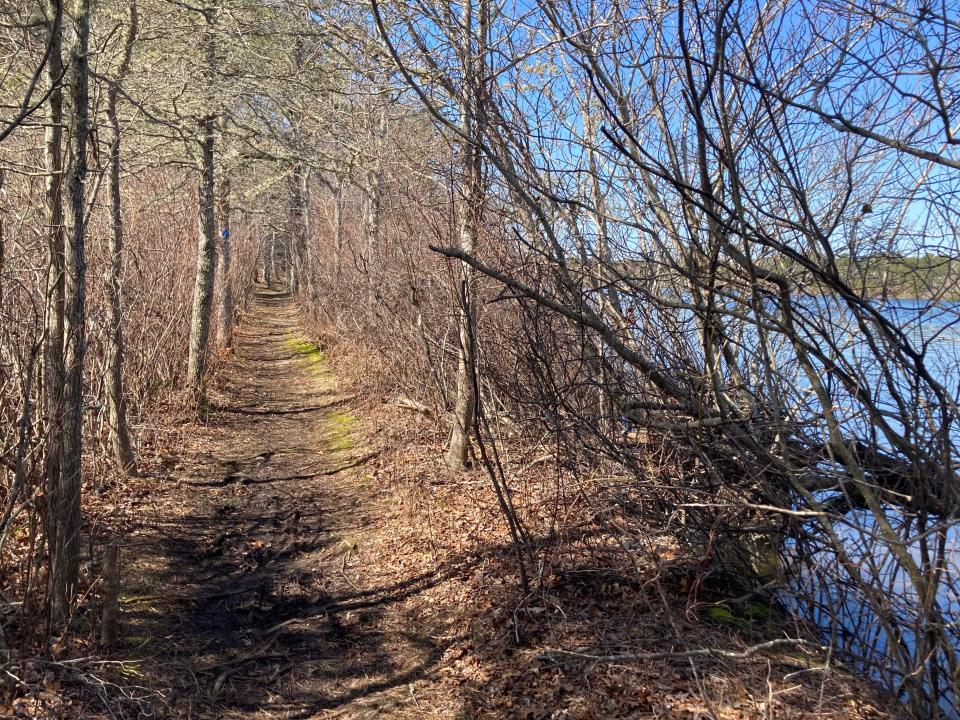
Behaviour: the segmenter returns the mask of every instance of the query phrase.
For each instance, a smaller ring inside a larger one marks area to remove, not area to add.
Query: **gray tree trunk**
[[[459,471],[466,469],[469,463],[470,442],[475,412],[475,351],[473,339],[472,268],[461,262],[459,283],[460,303],[457,316],[458,338],[458,362],[456,398],[454,409],[453,424],[445,458],[446,466]],[[472,254],[476,245],[476,226],[471,209],[467,207],[462,218],[460,245],[463,251]]]
[[[341,175],[337,180],[334,190],[334,256],[333,260],[334,266],[334,280],[338,285],[341,277],[342,259],[344,240],[344,223],[345,197],[344,190],[345,180]]]
[[[221,238],[218,267],[220,294],[220,307],[218,331],[218,339],[221,346],[225,348],[232,348],[232,334],[234,322],[234,312],[232,291],[229,282],[231,263],[231,185],[229,177],[225,177],[221,182],[218,199],[221,230]]]
[[[307,249],[307,174],[304,167],[301,163],[295,163],[292,169],[290,178],[291,200],[291,223],[289,243],[291,251],[290,256],[290,290],[294,295],[299,293],[308,266]]]
[[[457,390],[452,428],[445,457],[446,466],[454,470],[464,470],[469,465],[470,441],[476,410],[476,376],[475,311],[473,301],[473,269],[461,262],[459,282],[460,305],[457,318],[459,346],[457,380]],[[484,54],[487,43],[488,7],[486,0],[481,0],[477,8],[478,22],[475,29],[472,7],[468,8],[465,21],[464,72],[465,99],[462,111],[462,123],[466,137],[482,139],[485,131],[484,112]],[[464,142],[462,146],[465,183],[465,200],[461,220],[460,244],[463,251],[472,255],[478,244],[484,199],[482,154],[476,145]],[[477,35],[475,48],[474,31]]]
[[[198,245],[189,350],[187,380],[188,386],[200,403],[204,398],[203,385],[207,359],[211,310],[213,301],[215,276],[216,240],[214,170],[214,139],[215,119],[212,114],[201,120],[202,137],[201,142],[201,173],[198,190]]]
[[[304,202],[303,227],[303,237],[304,243],[302,251],[303,263],[301,278],[301,283],[309,293],[309,300],[316,303],[319,298],[317,291],[316,283],[312,281],[314,268],[313,245],[315,236],[314,229],[314,219],[311,208],[311,173],[308,167],[303,174],[302,183],[302,190]]]
[[[110,184],[112,231],[109,248],[110,258],[110,268],[107,286],[108,303],[107,307],[109,335],[107,385],[107,404],[112,453],[115,464],[126,472],[135,471],[135,459],[132,449],[126,413],[126,402],[123,383],[123,368],[124,346],[122,327],[122,286],[124,233],[121,190],[121,132],[117,109],[120,86],[125,78],[130,64],[133,42],[137,34],[138,14],[135,0],[130,1],[130,21],[127,32],[123,59],[116,78],[108,91],[107,114],[110,130]]]
[[[385,149],[385,141],[388,129],[388,118],[386,104],[381,109],[378,122],[377,137],[377,156],[372,170],[369,177],[368,198],[366,222],[366,238],[367,244],[365,261],[368,277],[371,302],[374,298],[376,278],[375,259],[378,250],[382,223],[382,200],[384,173],[383,156]]]
[[[204,385],[209,341],[211,314],[214,298],[216,262],[215,173],[215,145],[216,113],[211,111],[200,120],[200,176],[198,186],[198,243],[189,345],[187,376],[187,385],[198,406],[205,402],[205,390]],[[206,90],[212,94],[216,61],[214,33],[214,16],[204,11],[206,25],[203,38]]]
[[[71,159],[68,175],[70,229],[66,237],[64,273],[65,280],[63,417],[60,482],[56,492],[48,500],[53,521],[56,526],[55,543],[50,549],[50,591],[51,617],[58,622],[67,618],[76,592],[79,575],[81,500],[82,417],[83,404],[82,379],[86,340],[85,333],[85,183],[87,171],[87,143],[89,131],[88,104],[88,54],[90,11],[90,0],[80,0],[75,13],[76,40],[71,55],[70,81],[72,102],[72,113],[70,131]]]
[[[273,259],[274,233],[272,230],[269,237],[264,237],[263,243],[262,260],[263,281],[265,286],[270,288],[273,278]]]
[[[282,246],[283,252],[283,265],[286,278],[286,289],[288,293],[293,294],[297,293],[297,278],[294,271],[293,248],[293,240],[289,232],[284,235],[284,241]]]
[[[51,498],[58,497],[61,480],[61,451],[64,371],[63,362],[64,328],[64,273],[63,148],[63,92],[62,27],[63,13],[62,0],[48,0],[47,9],[51,45],[47,64],[46,79],[50,88],[45,136],[45,167],[46,171],[45,212],[48,225],[48,268],[43,367],[43,395],[46,420],[46,438],[44,478],[47,501],[45,520],[47,537],[51,558],[58,549],[58,525],[55,521]]]

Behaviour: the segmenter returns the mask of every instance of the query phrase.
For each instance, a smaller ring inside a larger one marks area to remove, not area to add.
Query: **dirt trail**
[[[282,294],[260,291],[236,336],[234,356],[218,374],[208,423],[168,464],[168,479],[147,501],[147,515],[126,554],[123,656],[147,659],[140,665],[146,685],[164,690],[165,698],[155,710],[168,717],[374,717],[396,703],[410,703],[409,684],[421,677],[442,650],[412,618],[398,618],[394,603],[423,587],[426,577],[399,584],[351,562],[365,527],[376,517],[377,496],[363,471],[376,454],[353,444],[353,417],[324,366],[322,353],[304,338],[294,303]]]
[[[556,659],[552,648],[580,648],[645,653],[707,647],[736,649],[792,631],[778,621],[725,623],[691,620],[689,593],[672,585],[656,561],[640,568],[650,579],[639,583],[631,570],[607,563],[600,536],[586,535],[542,573],[543,588],[520,607],[511,552],[492,491],[482,477],[443,475],[431,429],[420,433],[407,415],[371,398],[343,396],[319,352],[305,337],[295,304],[285,295],[262,290],[254,299],[236,336],[235,352],[214,374],[208,423],[181,427],[178,445],[150,464],[136,505],[124,515],[122,638],[110,662],[112,686],[86,685],[110,699],[109,718],[151,717],[236,720],[313,718],[417,720],[659,718],[898,718],[880,708],[896,706],[855,676],[822,673],[821,659],[789,653],[741,661],[665,659],[614,665]],[[661,582],[663,603],[652,600],[645,587]]]

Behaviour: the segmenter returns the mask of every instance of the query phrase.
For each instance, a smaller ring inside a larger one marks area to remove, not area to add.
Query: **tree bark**
[[[211,312],[213,300],[215,276],[216,244],[214,184],[214,139],[215,119],[213,115],[209,115],[201,120],[201,173],[198,190],[198,245],[188,363],[187,383],[199,403],[204,399],[203,384],[206,367]]]
[[[457,392],[454,410],[453,425],[445,457],[445,463],[449,468],[459,471],[465,470],[469,464],[470,438],[473,429],[475,409],[475,357],[471,326],[473,322],[472,288],[473,272],[469,266],[462,264],[459,270],[459,285],[460,303],[457,318],[459,349],[458,355]],[[467,209],[461,228],[461,250],[472,254],[475,244],[475,227],[468,217],[471,213]]]
[[[212,109],[199,120],[200,136],[200,175],[198,185],[198,244],[189,346],[187,377],[187,385],[198,407],[205,402],[204,384],[209,341],[211,313],[213,307],[216,263],[215,172],[215,146],[216,114]],[[204,11],[206,25],[203,38],[206,90],[212,96],[214,88],[214,73],[216,62],[214,38],[214,16],[211,11]]]
[[[286,232],[283,237],[283,241],[281,245],[283,263],[282,261],[283,271],[286,279],[285,283],[286,291],[292,295],[295,291],[295,284],[296,280],[294,275],[293,258],[292,239],[290,233]]]
[[[378,250],[382,223],[382,199],[384,174],[383,159],[385,140],[388,129],[387,108],[385,104],[381,109],[377,130],[377,155],[369,179],[367,212],[365,225],[367,246],[366,251],[365,263],[368,276],[370,301],[374,301],[376,294],[376,288],[375,257]]]
[[[86,340],[85,333],[86,268],[85,261],[85,185],[87,170],[86,149],[89,131],[88,104],[88,54],[90,11],[90,0],[80,0],[75,18],[76,39],[71,55],[70,81],[72,101],[72,112],[70,132],[71,160],[68,175],[70,230],[66,237],[64,260],[64,347],[63,416],[60,477],[59,487],[48,499],[53,524],[56,528],[50,550],[50,598],[51,618],[58,623],[68,617],[79,579],[81,499],[82,417],[83,403],[82,380]]]
[[[63,413],[64,357],[64,275],[65,257],[63,191],[63,92],[62,26],[63,14],[62,0],[49,0],[47,8],[51,46],[47,65],[46,78],[50,88],[45,136],[45,167],[46,171],[45,210],[48,227],[48,268],[43,367],[43,395],[46,418],[46,439],[44,475],[46,504],[44,517],[51,564],[62,565],[59,529],[56,513],[61,484],[61,452]]]
[[[460,305],[457,318],[459,346],[456,396],[453,424],[445,458],[446,465],[453,470],[462,471],[469,465],[470,437],[473,430],[476,398],[475,343],[474,331],[475,313],[473,302],[473,269],[464,263],[460,263],[458,285]],[[465,22],[464,65],[464,96],[462,112],[464,136],[480,142],[485,131],[484,108],[485,65],[483,60],[487,41],[488,5],[484,0],[477,7],[478,21],[475,28],[472,8],[468,7]],[[478,243],[484,198],[482,154],[478,143],[463,142],[462,147],[465,182],[465,206],[461,216],[460,249],[472,255]]]
[[[218,198],[221,233],[220,251],[218,255],[218,267],[220,294],[220,307],[218,331],[218,339],[221,346],[225,348],[232,348],[232,334],[234,322],[234,311],[232,290],[229,281],[231,265],[231,184],[229,177],[224,177],[221,182],[219,190]]]
[[[106,547],[104,555],[102,576],[103,580],[103,601],[101,631],[101,645],[108,650],[115,644],[118,635],[120,576],[120,559],[119,546],[113,542]]]
[[[304,167],[301,163],[295,163],[292,169],[290,178],[291,200],[291,230],[289,242],[291,251],[290,256],[290,292],[295,295],[299,293],[307,266],[307,174]]]
[[[337,180],[334,190],[334,256],[333,260],[334,270],[334,281],[339,285],[341,277],[342,259],[344,240],[344,225],[345,197],[344,190],[345,180],[341,175]]]
[[[269,237],[264,237],[262,255],[262,268],[264,285],[269,289],[273,279],[273,263],[274,241],[274,232],[271,230]]]
[[[120,176],[121,172],[121,131],[117,109],[120,86],[125,78],[130,64],[133,42],[137,33],[138,18],[136,0],[130,0],[130,20],[127,32],[123,58],[116,78],[110,86],[107,101],[107,114],[110,130],[110,184],[112,231],[109,248],[110,266],[107,288],[108,302],[107,308],[109,332],[107,386],[107,402],[112,454],[115,464],[125,472],[135,472],[135,459],[132,449],[126,413],[126,401],[123,382],[124,341],[122,327],[122,289],[124,233]]]

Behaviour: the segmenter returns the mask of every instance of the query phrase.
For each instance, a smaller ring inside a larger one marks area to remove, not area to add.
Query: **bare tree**
[[[51,581],[57,585],[59,616],[68,614],[72,581],[70,576],[72,561],[66,556],[70,549],[61,534],[69,531],[69,523],[62,522],[58,516],[62,512],[71,513],[72,508],[63,508],[63,460],[65,400],[64,332],[65,286],[65,257],[63,188],[63,95],[61,83],[64,75],[62,52],[62,30],[63,10],[61,0],[51,0],[47,10],[50,38],[46,77],[50,87],[45,144],[46,191],[45,196],[48,243],[48,275],[46,305],[44,363],[44,400],[46,417],[47,441],[45,456],[45,481],[48,503],[45,518],[48,545],[50,549]]]
[[[220,219],[221,234],[218,258],[218,267],[220,294],[220,307],[218,329],[218,339],[221,346],[225,348],[232,348],[232,339],[234,320],[233,298],[230,285],[231,261],[231,183],[229,177],[223,177],[220,182],[217,201],[217,214]]]
[[[82,0],[74,18],[76,37],[71,53],[69,80],[72,100],[70,130],[71,159],[67,173],[69,202],[69,231],[66,236],[64,259],[64,364],[62,440],[59,483],[49,497],[51,570],[49,575],[51,616],[59,622],[68,616],[77,589],[80,557],[81,474],[83,439],[83,372],[86,343],[85,323],[86,285],[86,264],[85,251],[86,225],[85,184],[87,173],[87,146],[89,130],[88,103],[88,53],[90,26],[90,0]]]
[[[110,129],[110,188],[112,231],[109,250],[110,256],[110,271],[107,285],[108,297],[108,322],[110,327],[107,400],[111,439],[114,461],[124,471],[135,470],[135,461],[132,449],[127,417],[123,378],[123,359],[124,355],[122,298],[123,248],[124,235],[121,178],[122,136],[118,110],[120,90],[130,67],[133,45],[137,35],[138,15],[136,0],[131,0],[129,8],[129,20],[120,64],[115,77],[111,80],[107,95],[107,117]]]
[[[198,120],[200,132],[199,144],[200,148],[198,192],[198,248],[187,375],[188,386],[201,403],[204,396],[203,386],[207,359],[210,319],[213,305],[216,261],[215,176],[215,142],[216,114],[212,109]],[[216,63],[213,10],[207,9],[203,14],[205,22],[203,42],[207,92],[212,92],[214,67]]]

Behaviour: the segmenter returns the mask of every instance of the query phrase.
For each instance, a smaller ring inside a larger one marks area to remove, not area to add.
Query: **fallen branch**
[[[354,468],[364,464],[377,457],[380,452],[371,452],[355,458],[338,466],[316,473],[315,476],[329,476],[337,474],[346,470]]]
[[[433,412],[429,407],[406,396],[397,397],[393,402],[393,404],[401,408],[411,410],[425,415],[428,417],[433,417]]]
[[[685,651],[672,651],[641,653],[624,653],[604,655],[558,649],[549,650],[539,654],[537,659],[556,659],[565,658],[598,662],[613,663],[666,659],[686,659],[702,657],[715,657],[731,659],[747,659],[761,652],[786,647],[805,647],[810,650],[825,651],[829,648],[801,639],[783,638],[764,642],[739,651],[714,648],[702,648]]]

